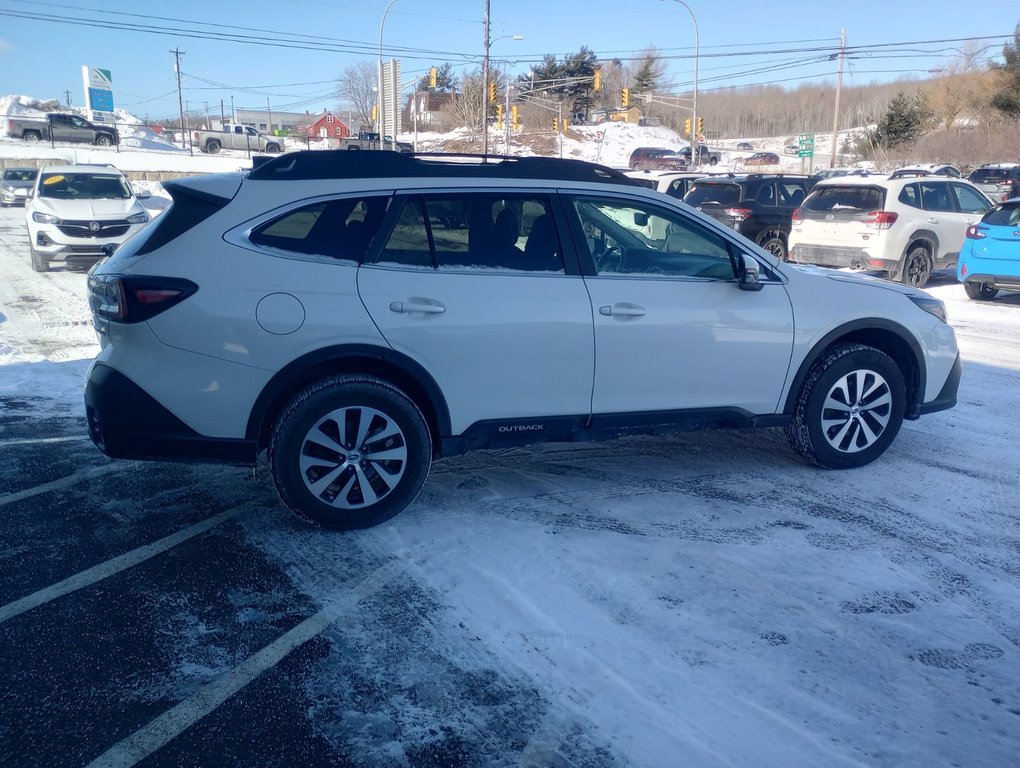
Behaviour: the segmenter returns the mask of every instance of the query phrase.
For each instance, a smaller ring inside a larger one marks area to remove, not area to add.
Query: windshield
[[[8,169],[4,171],[3,180],[8,181],[33,181],[36,177],[37,171],[33,169]]]
[[[122,176],[108,173],[79,173],[55,173],[43,174],[39,188],[40,197],[69,200],[76,199],[131,199],[131,190]]]
[[[684,198],[684,202],[691,206],[712,205],[732,205],[738,203],[740,198],[740,186],[733,184],[707,183],[700,183],[696,182]]]
[[[884,192],[879,187],[849,186],[817,186],[803,204],[802,208],[812,211],[866,211],[881,210],[884,205]]]

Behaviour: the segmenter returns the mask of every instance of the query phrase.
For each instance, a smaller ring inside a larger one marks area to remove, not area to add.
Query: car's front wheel
[[[998,293],[998,289],[987,283],[977,282],[972,281],[963,283],[966,294],[970,299],[990,301],[994,299]]]
[[[344,530],[371,527],[398,514],[415,500],[429,474],[433,443],[426,421],[416,404],[400,390],[378,378],[359,375],[336,375],[314,383],[290,400],[275,423],[268,450],[269,467],[280,498],[298,517],[328,528]]]
[[[34,247],[30,245],[30,253],[32,269],[37,272],[45,272],[49,271],[49,263]]]
[[[901,370],[890,357],[878,349],[861,344],[847,343],[830,348],[814,363],[805,380],[795,403],[793,420],[784,430],[793,449],[810,462],[823,467],[839,469],[863,466],[878,458],[894,440],[902,424],[906,400],[906,388]]]

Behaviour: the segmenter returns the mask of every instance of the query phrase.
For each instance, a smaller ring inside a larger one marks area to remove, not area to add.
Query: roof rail
[[[618,170],[580,160],[530,156],[506,156],[435,153],[419,153],[415,155],[391,151],[304,150],[276,156],[254,168],[247,176],[252,180],[303,180],[345,178],[401,178],[426,177],[540,179],[617,183],[631,185],[633,181]]]

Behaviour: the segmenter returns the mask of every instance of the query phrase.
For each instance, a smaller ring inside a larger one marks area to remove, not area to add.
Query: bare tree
[[[356,121],[362,125],[369,125],[373,124],[372,115],[372,109],[376,102],[376,89],[378,76],[377,65],[371,61],[362,61],[346,69],[338,81],[339,90],[350,105]]]
[[[482,93],[482,81],[480,69],[461,75],[461,91],[459,95],[447,109],[453,114],[455,123],[460,126],[471,128],[475,132],[480,132],[481,125]]]

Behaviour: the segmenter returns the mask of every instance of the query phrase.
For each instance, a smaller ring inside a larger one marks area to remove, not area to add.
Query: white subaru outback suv
[[[90,301],[102,349],[89,370],[85,397],[88,426],[94,443],[110,457],[252,462],[264,451],[281,500],[300,517],[333,528],[370,527],[404,510],[420,492],[433,459],[472,449],[550,441],[581,441],[709,426],[784,426],[794,450],[818,466],[859,467],[882,455],[907,419],[954,406],[961,370],[956,341],[941,302],[911,287],[782,263],[732,230],[661,194],[635,186],[618,171],[574,160],[535,158],[469,163],[395,153],[323,151],[278,155],[247,174],[195,177],[165,184],[174,201],[168,212],[89,273]]]
[[[939,175],[916,175],[925,171],[915,171],[913,176],[846,176],[820,181],[793,215],[788,257],[791,262],[880,272],[890,279],[918,287],[926,286],[933,270],[953,267],[964,244],[967,227],[979,221],[993,203],[979,190],[966,180]]]
[[[45,166],[39,173],[26,206],[26,218],[32,268],[37,271],[46,271],[53,261],[67,262],[83,259],[94,261],[121,244],[151,219],[139,201],[150,196],[146,191],[136,195],[128,181],[117,168],[106,165]]]

